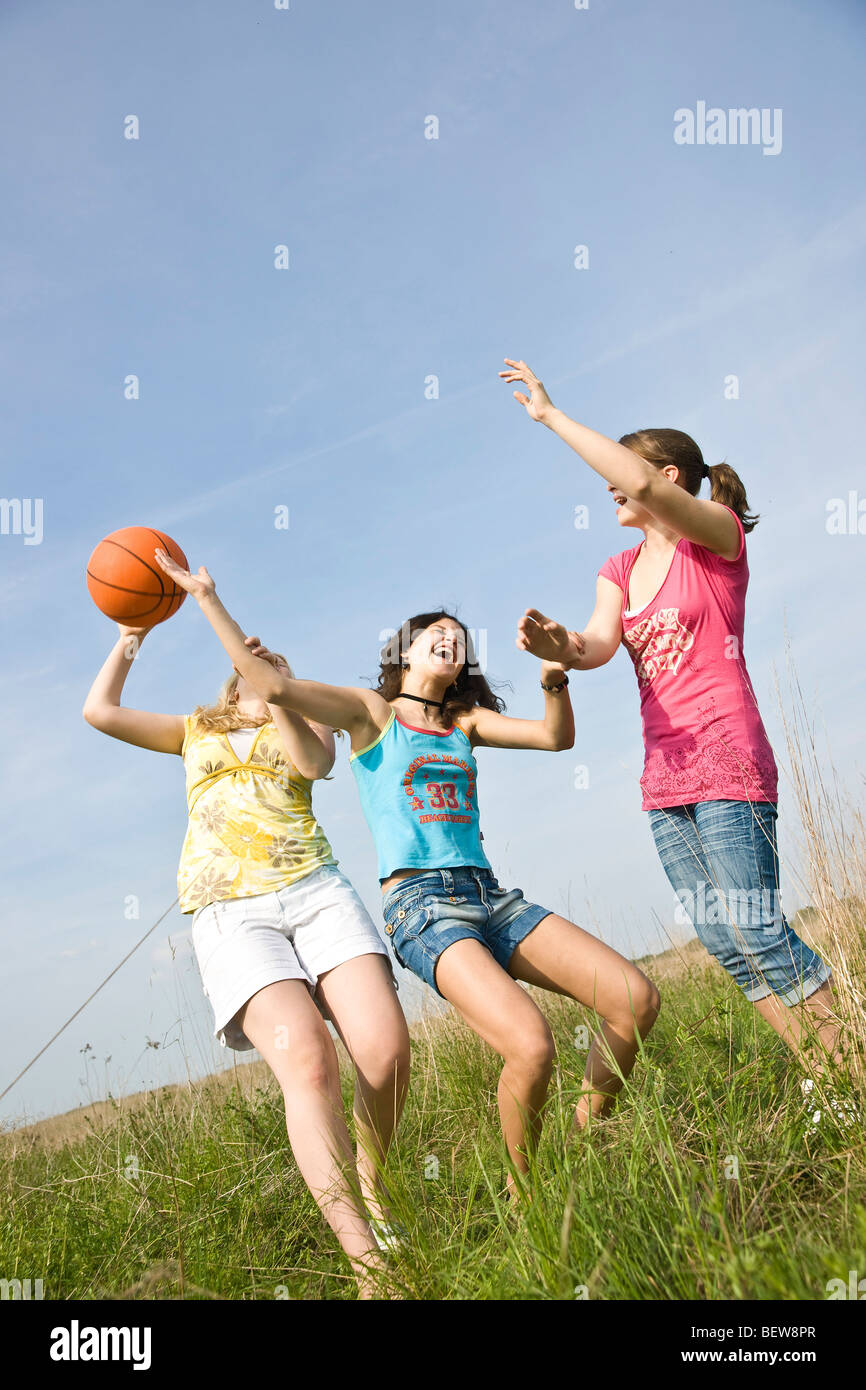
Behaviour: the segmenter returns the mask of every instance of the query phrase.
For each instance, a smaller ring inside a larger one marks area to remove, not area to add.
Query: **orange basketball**
[[[154,550],[159,546],[184,568],[189,566],[182,549],[166,534],[152,528],[135,526],[117,530],[106,537],[95,548],[88,561],[86,575],[89,592],[97,606],[106,616],[126,625],[136,627],[151,627],[166,620],[178,610],[186,595],[159,567],[154,558]]]

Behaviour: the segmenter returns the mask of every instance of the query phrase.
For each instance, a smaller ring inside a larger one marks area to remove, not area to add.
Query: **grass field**
[[[570,1132],[592,1019],[572,1002],[534,991],[554,1030],[559,1054],[528,1204],[513,1212],[502,1201],[506,1173],[494,1097],[500,1061],[451,1011],[413,1025],[413,1083],[387,1176],[395,1211],[410,1233],[392,1274],[403,1298],[481,1300],[614,1300],[825,1299],[830,1279],[866,1278],[866,1155],[862,1119],[846,1128],[827,1115],[813,1129],[790,1053],[695,941],[640,963],[662,990],[662,1012],[612,1117],[573,1137]],[[355,1299],[355,1285],[347,1264],[296,1170],[286,1138],[281,1094],[262,1062],[191,1084],[109,1101],[0,1136],[0,1278],[42,1279],[45,1299],[101,1298]],[[862,819],[824,789],[809,729],[794,724],[792,768],[804,832],[802,853],[813,909],[796,924],[830,962],[851,1052],[847,1078],[834,1078],[838,1091],[866,1112],[863,1061],[866,1050],[866,840]],[[343,1095],[350,1108],[352,1083],[346,1069]]]
[[[614,1115],[590,1133],[568,1138],[584,1061],[574,1033],[585,1015],[568,1001],[537,994],[557,1037],[559,1059],[534,1181],[535,1200],[518,1216],[500,1201],[505,1175],[494,1102],[498,1059],[452,1014],[415,1025],[413,1083],[388,1180],[411,1240],[394,1273],[409,1299],[823,1299],[828,1280],[866,1269],[866,1162],[861,1127],[810,1126],[785,1048],[695,944],[643,963],[663,990],[663,1013]],[[355,1298],[354,1281],[291,1160],[278,1088],[261,1062],[210,1079],[72,1113],[3,1137],[1,1271],[6,1278],[42,1278],[45,1298]]]

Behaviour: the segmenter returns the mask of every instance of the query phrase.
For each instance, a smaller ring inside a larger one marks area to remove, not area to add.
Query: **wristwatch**
[[[569,679],[567,673],[564,672],[563,679],[559,684],[553,685],[545,685],[543,681],[541,683],[541,688],[547,692],[559,692],[569,685]]]

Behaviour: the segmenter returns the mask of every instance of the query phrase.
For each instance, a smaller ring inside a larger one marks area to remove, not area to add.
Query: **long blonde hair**
[[[191,718],[196,728],[203,731],[214,733],[224,733],[246,728],[259,728],[271,721],[270,713],[257,717],[239,711],[237,705],[239,677],[238,672],[233,672],[231,676],[224,682],[214,703],[206,706],[198,706],[192,713]],[[285,657],[278,653],[273,653],[288,669],[289,676],[294,678],[294,673]]]

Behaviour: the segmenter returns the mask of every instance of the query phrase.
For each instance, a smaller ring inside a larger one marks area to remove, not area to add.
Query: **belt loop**
[[[443,891],[450,894],[453,888],[453,876],[450,870],[446,869],[441,871],[443,883]]]

